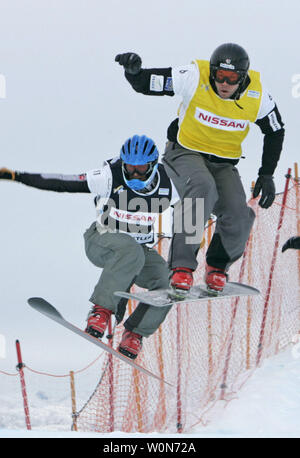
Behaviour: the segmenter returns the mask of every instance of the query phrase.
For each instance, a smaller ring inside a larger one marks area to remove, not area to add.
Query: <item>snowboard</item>
[[[203,301],[228,298],[230,297],[256,295],[260,294],[259,290],[251,286],[240,283],[232,282],[228,282],[222,292],[216,292],[207,289],[207,287],[203,285],[198,285],[191,288],[188,293],[183,293],[169,289],[161,289],[150,291],[131,293],[120,291],[116,291],[114,294],[119,297],[130,299],[133,299],[146,304],[157,307],[164,307],[180,303],[180,304]]]
[[[57,309],[47,301],[40,297],[33,297],[28,299],[28,304],[34,309],[78,335],[101,348],[107,352],[133,367],[134,368],[147,375],[154,378],[159,381],[171,386],[173,385],[150,371],[136,363],[132,360],[124,355],[115,350],[95,337],[87,333],[66,320],[63,317]]]

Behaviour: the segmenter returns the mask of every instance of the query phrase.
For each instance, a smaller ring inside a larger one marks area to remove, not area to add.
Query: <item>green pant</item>
[[[150,290],[169,288],[169,270],[166,261],[159,255],[157,251],[137,243],[131,236],[125,233],[98,233],[95,221],[84,234],[86,256],[94,265],[103,269],[99,280],[90,299],[91,302],[113,311],[116,315],[118,320],[122,318],[121,302],[119,298],[112,293],[116,291],[126,291],[133,283],[140,287]],[[155,332],[163,321],[171,307],[155,307],[139,303],[136,309],[128,318],[124,324],[125,328],[137,333],[145,337],[149,336]]]

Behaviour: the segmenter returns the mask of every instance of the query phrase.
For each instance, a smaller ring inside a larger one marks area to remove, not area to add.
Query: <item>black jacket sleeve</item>
[[[136,92],[146,95],[164,96],[163,95],[173,96],[174,94],[172,82],[172,78],[171,67],[167,68],[162,68],[142,69],[138,74],[134,75],[125,72],[125,76],[128,81]]]
[[[31,187],[37,188],[42,190],[46,190],[59,192],[82,193],[90,193],[87,182],[85,174],[79,175],[68,175],[46,174],[33,174],[24,172],[20,172],[16,171],[15,176],[15,180]]]
[[[275,105],[274,109],[267,115],[265,117],[260,119],[255,122],[260,128],[264,136],[262,163],[258,175],[273,175],[276,168],[281,154],[285,131],[281,116],[276,105]]]

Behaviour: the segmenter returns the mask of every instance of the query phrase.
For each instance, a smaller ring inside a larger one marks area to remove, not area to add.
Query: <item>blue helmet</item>
[[[138,191],[148,186],[153,180],[157,171],[159,154],[156,146],[153,140],[144,135],[142,136],[134,135],[134,136],[126,140],[120,151],[120,157],[122,160],[122,170],[125,183],[132,189]],[[132,178],[132,176],[126,168],[126,163],[135,166],[148,164],[148,168],[143,175],[144,179]]]

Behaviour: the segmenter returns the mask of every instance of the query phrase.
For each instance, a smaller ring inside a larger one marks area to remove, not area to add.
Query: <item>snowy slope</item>
[[[257,370],[240,391],[237,399],[231,401],[225,408],[220,410],[219,416],[206,427],[196,426],[190,434],[178,435],[150,434],[152,435],[134,434],[127,435],[121,432],[110,434],[101,435],[93,433],[78,433],[70,431],[69,401],[65,403],[59,402],[56,407],[47,407],[47,403],[36,405],[32,411],[33,415],[38,416],[39,422],[31,432],[24,429],[24,417],[20,403],[12,399],[1,398],[1,416],[0,437],[112,437],[221,437],[300,437],[300,356],[297,345],[264,362],[261,368]]]

